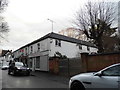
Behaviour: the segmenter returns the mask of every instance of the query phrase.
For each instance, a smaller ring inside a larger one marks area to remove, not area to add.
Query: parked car
[[[69,86],[70,90],[80,90],[78,89],[82,90],[86,90],[88,88],[92,89],[99,88],[104,89],[102,88],[114,89],[118,89],[116,90],[120,89],[120,63],[112,65],[108,67],[107,67],[104,69],[98,72],[94,73],[85,73],[77,75],[72,77],[69,82]]]
[[[8,62],[5,62],[1,64],[1,69],[3,70],[7,70],[9,67]]]
[[[30,70],[31,72],[30,68],[26,67],[28,66],[21,62],[12,62],[9,67],[8,72],[9,76],[12,72],[13,75],[18,75],[16,74],[23,75],[30,75]]]
[[[1,69],[4,70],[6,70],[10,67],[7,65],[2,65]]]

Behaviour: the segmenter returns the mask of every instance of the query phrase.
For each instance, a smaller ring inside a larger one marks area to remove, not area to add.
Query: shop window
[[[40,68],[40,57],[36,57],[36,68]]]
[[[30,62],[29,67],[32,68],[32,58],[30,58],[30,60],[29,64]]]

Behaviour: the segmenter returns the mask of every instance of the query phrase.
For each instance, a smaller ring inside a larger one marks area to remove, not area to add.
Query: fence
[[[116,53],[111,53],[97,54],[89,55],[86,53],[81,54],[82,64],[82,72],[85,72],[98,71],[108,66],[116,63],[120,63],[120,52]]]
[[[114,53],[98,54],[93,54],[89,55],[86,53],[82,53],[81,56],[81,60],[80,58],[64,59],[57,58],[53,58],[49,60],[49,71],[53,73],[65,76],[72,76],[80,73],[87,72],[93,72],[98,71],[108,66],[116,63],[120,63],[120,52],[118,53]]]
[[[80,73],[81,69],[81,62],[80,58],[65,59],[63,59],[53,58],[55,59],[51,60],[50,60],[49,64],[50,72],[64,76],[72,76],[76,74]]]

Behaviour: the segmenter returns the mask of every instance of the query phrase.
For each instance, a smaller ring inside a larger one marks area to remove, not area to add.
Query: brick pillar
[[[54,73],[57,74],[59,73],[59,60],[60,59],[56,58],[54,64]]]
[[[52,57],[49,61],[49,70],[51,73],[58,74],[59,72],[59,59],[55,57],[53,59]]]
[[[82,71],[80,72],[87,72],[87,65],[88,67],[87,63],[88,57],[88,53],[81,53],[81,59]]]

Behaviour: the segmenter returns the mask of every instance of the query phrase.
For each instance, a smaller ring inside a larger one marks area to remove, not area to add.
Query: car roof
[[[117,64],[110,65],[110,67],[118,65],[120,65],[120,63],[115,63]]]

